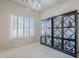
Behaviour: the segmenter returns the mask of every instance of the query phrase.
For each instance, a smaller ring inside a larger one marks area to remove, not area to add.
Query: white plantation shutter
[[[25,37],[30,37],[34,36],[34,19],[31,17],[27,17],[19,16],[11,15],[10,18],[11,16],[10,25],[10,38],[15,38],[20,37],[18,38]]]

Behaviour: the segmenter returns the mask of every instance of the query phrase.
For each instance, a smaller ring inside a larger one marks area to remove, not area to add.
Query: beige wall
[[[59,15],[63,13],[65,13],[71,11],[78,10],[79,12],[79,0],[69,0],[65,2],[54,7],[46,11],[41,14],[41,18],[46,19],[44,18],[48,18],[54,16]],[[78,42],[79,42],[79,38],[78,38]],[[78,50],[79,52],[79,48],[78,46]],[[78,32],[79,34],[79,29]],[[79,35],[77,36],[79,37]],[[78,44],[79,47],[79,43]],[[78,21],[79,23],[79,20]]]
[[[35,42],[39,41],[39,37],[40,39],[39,35],[38,31],[39,33],[39,21],[40,15],[34,11],[30,10],[28,7],[26,8],[22,6],[12,2],[5,0],[0,0],[0,50],[3,50],[15,47],[29,44]],[[10,15],[13,14],[18,16],[22,15],[20,16],[32,16],[36,19],[34,20],[35,22],[35,33],[34,37],[23,38],[11,39],[10,40],[9,35],[10,21]]]
[[[36,42],[40,40],[40,19],[39,21],[40,17],[40,14],[39,14],[32,10],[27,7],[28,8],[26,8],[22,6],[6,0],[0,0],[0,50],[4,50],[15,47],[19,46],[17,47],[24,45],[30,44],[31,43]],[[35,19],[35,36],[33,37],[28,38],[24,38],[10,39],[9,36],[9,30],[10,26],[9,28],[10,22],[9,23],[10,19],[10,16],[11,14],[25,16],[33,16]],[[53,7],[50,9],[46,11],[41,14],[41,18],[46,18],[58,15],[64,13],[75,10],[78,10],[79,12],[79,0],[71,0],[69,1],[68,1],[64,3],[58,5],[54,7]],[[79,34],[79,31],[78,32]],[[79,49],[78,50],[79,52]]]

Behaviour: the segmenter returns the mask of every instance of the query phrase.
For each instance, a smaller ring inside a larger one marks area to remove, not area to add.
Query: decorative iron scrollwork
[[[64,27],[70,27],[75,26],[75,15],[71,15],[69,16],[65,16],[64,19]]]
[[[75,39],[75,29],[73,28],[64,28],[64,38]]]
[[[65,53],[76,57],[77,56],[76,49],[77,45],[76,47],[77,42],[76,44],[77,34],[77,27],[76,29],[77,25],[77,22],[76,24],[77,21],[76,22],[77,19],[77,11],[71,11],[73,12],[63,14],[58,16],[54,16],[54,17],[46,19],[43,21],[42,22],[42,35],[41,42],[45,44],[43,45],[49,46],[59,51],[61,51]]]
[[[54,20],[54,27],[62,27],[62,19],[61,21],[62,16],[57,16],[59,17],[55,17]]]
[[[72,41],[70,41],[64,40],[64,50],[71,53],[75,53],[75,43]]]
[[[51,45],[52,39],[48,37],[46,37],[46,38],[46,44],[51,46],[52,44]]]
[[[61,49],[61,45],[62,43],[61,39],[54,39],[54,47],[57,49]]]

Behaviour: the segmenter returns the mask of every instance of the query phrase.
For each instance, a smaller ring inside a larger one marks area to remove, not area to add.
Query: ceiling
[[[26,7],[30,7],[31,9],[36,11],[39,12],[43,12],[43,11],[55,6],[58,4],[62,3],[68,0],[39,0],[40,2],[40,7],[38,8],[34,8],[32,2],[32,1],[36,1],[34,0],[11,0],[21,5]]]

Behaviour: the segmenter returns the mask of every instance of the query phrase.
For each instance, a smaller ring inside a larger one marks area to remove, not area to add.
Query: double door
[[[42,22],[41,26],[42,26],[41,30],[42,28],[41,33],[42,31],[41,36],[41,43],[46,45],[52,47],[52,18],[50,18],[46,20],[42,20],[41,24]]]
[[[53,48],[57,50],[65,53],[76,57],[77,52],[76,54],[77,50],[77,11],[73,11],[73,12],[66,13],[61,15],[50,18],[43,20],[42,21],[42,32],[41,39],[41,43],[45,45]]]

